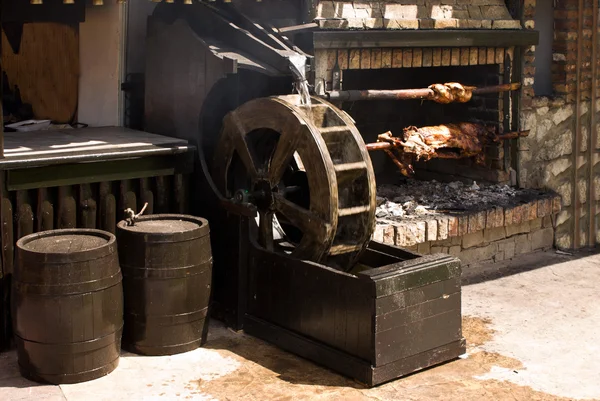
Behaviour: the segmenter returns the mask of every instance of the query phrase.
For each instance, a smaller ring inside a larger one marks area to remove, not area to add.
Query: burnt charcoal
[[[379,197],[385,198],[385,202],[379,204],[377,218],[381,215],[385,218],[393,220],[401,220],[431,216],[442,213],[447,214],[483,211],[495,206],[502,207],[510,207],[529,202],[548,194],[540,190],[530,189],[519,189],[501,184],[478,183],[466,184],[459,182],[442,183],[435,181],[423,181],[412,179],[404,179],[396,185],[387,184],[378,186],[377,191]]]

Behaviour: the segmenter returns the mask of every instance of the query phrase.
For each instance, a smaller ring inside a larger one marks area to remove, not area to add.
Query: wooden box
[[[420,256],[398,248],[371,242],[361,261],[364,270],[354,275],[342,272],[314,263],[292,259],[282,255],[270,253],[255,245],[250,247],[248,264],[246,313],[244,319],[244,331],[287,350],[370,386],[374,386],[455,358],[465,352],[465,342],[461,328],[461,270],[459,260],[445,255]]]

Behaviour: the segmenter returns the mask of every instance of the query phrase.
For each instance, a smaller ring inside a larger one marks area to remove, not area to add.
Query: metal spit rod
[[[331,101],[351,101],[374,100],[390,100],[433,99],[435,95],[434,90],[427,88],[420,89],[409,89],[387,90],[358,90],[334,91],[326,92],[322,97]],[[465,86],[464,89],[472,91],[472,95],[478,95],[512,91],[517,90],[521,87],[521,83],[512,83],[478,88],[476,87]]]

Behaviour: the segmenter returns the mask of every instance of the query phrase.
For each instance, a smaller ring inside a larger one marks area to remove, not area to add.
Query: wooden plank
[[[442,51],[441,48],[434,48],[433,51],[433,62],[432,64],[434,67],[441,66]]]
[[[110,232],[114,234],[116,231],[116,197],[115,197],[112,183],[108,182],[101,182],[99,185],[99,207],[98,216],[99,220],[98,227],[103,230]]]
[[[411,324],[394,328],[380,333],[376,333],[375,338],[375,351],[376,359],[375,366],[379,366],[423,352],[441,345],[450,343],[461,339],[461,310],[457,309],[427,318]]]
[[[371,385],[378,385],[403,376],[411,374],[420,370],[446,362],[457,358],[466,352],[465,340],[461,339],[448,344],[445,344],[417,354],[391,362],[387,364],[373,368],[373,375]]]
[[[405,291],[440,281],[445,281],[460,275],[460,264],[457,259],[447,258],[440,258],[439,260],[435,260],[416,263],[413,261],[409,261],[363,272],[359,273],[359,277],[368,277],[374,281],[377,298],[385,297],[396,293]]]
[[[48,22],[24,24],[19,54],[14,54],[3,30],[2,39],[2,70],[6,72],[11,89],[17,84],[23,102],[31,104],[36,118],[41,119],[49,119],[61,123],[68,123],[74,118],[78,104],[79,62],[79,35],[75,25]]]
[[[393,53],[392,49],[383,49],[382,52],[382,68],[391,68],[392,66],[392,57]]]
[[[349,69],[360,69],[360,59],[361,61],[360,54],[360,50],[356,49],[351,49],[349,55]]]
[[[443,294],[439,297],[426,300],[423,302],[413,305],[385,314],[376,316],[375,331],[382,332],[402,326],[406,326],[431,317],[455,310],[460,311],[461,305],[461,291],[450,294]]]
[[[154,179],[156,199],[155,197],[155,213],[167,213],[170,208],[171,198],[171,180],[169,176],[159,176]]]
[[[80,184],[79,187],[79,200],[80,222],[80,227],[85,228],[96,228],[97,220],[97,206],[94,194],[94,191],[91,184]]]
[[[140,212],[137,208],[137,196],[135,191],[134,184],[133,180],[122,180],[119,184],[119,198],[118,207],[116,215],[117,221],[123,220],[126,217],[125,210],[129,208],[133,210],[136,213]]]
[[[138,131],[120,127],[100,127],[98,128],[90,128],[21,132],[5,132],[5,158],[13,158],[35,156],[55,156],[59,157],[83,152],[116,151],[171,147],[187,146],[187,141],[175,138]]]
[[[146,210],[143,214],[150,215],[154,213],[154,194],[152,190],[151,184],[151,180],[148,178],[142,178],[139,182],[139,199],[138,210],[141,210],[146,202],[147,204]]]
[[[189,193],[188,184],[188,177],[181,174],[177,174],[173,176],[173,199],[174,203],[173,207],[176,212],[182,214],[187,213],[188,207],[188,197]]]
[[[424,48],[423,51],[423,55],[422,66],[425,67],[431,67],[433,63],[433,50],[430,48]]]
[[[11,170],[7,171],[7,189],[12,190],[31,189],[38,188],[100,182],[127,179],[136,179],[161,175],[171,175],[179,172],[184,173],[189,172],[179,169],[187,163],[181,163],[183,159],[171,157],[147,157],[128,160],[121,160],[109,162],[100,162],[76,164],[58,164],[45,167],[28,168]],[[188,168],[193,167],[188,164]]]
[[[427,300],[440,298],[446,294],[453,294],[461,289],[460,277],[455,277],[451,279],[434,282],[407,291],[399,292],[380,298],[376,299],[375,312],[377,316],[386,314],[425,302]]]
[[[75,198],[75,192],[72,186],[62,186],[58,188],[58,207],[57,220],[55,225],[58,229],[73,228],[77,228],[77,206]]]
[[[30,196],[29,191],[16,191],[16,211],[17,231],[16,240],[33,233],[34,231],[34,216],[32,204],[32,199]]]
[[[12,274],[14,266],[14,248],[15,244],[13,223],[14,219],[13,214],[13,202],[9,193],[5,188],[2,188],[2,201],[0,211],[0,219],[2,239],[2,264],[4,276]],[[0,170],[0,174],[4,177],[4,172]]]
[[[403,53],[402,49],[393,49],[392,67],[395,68],[401,68],[403,65]]]
[[[451,65],[454,66],[459,66],[460,64],[460,48],[452,48],[451,53]]]
[[[54,229],[54,201],[52,197],[52,192],[55,192],[47,188],[41,188],[37,190],[38,194],[37,207],[36,217],[37,221],[36,230],[37,232],[50,230]]]

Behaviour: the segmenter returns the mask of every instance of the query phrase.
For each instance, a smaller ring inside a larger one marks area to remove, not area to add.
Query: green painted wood
[[[175,174],[181,172],[190,173],[194,166],[186,158],[182,157],[178,160],[172,157],[149,157],[136,159],[107,162],[101,162],[74,164],[65,164],[42,167],[7,170],[7,190],[14,190],[29,189],[92,183],[130,179],[134,179]]]

